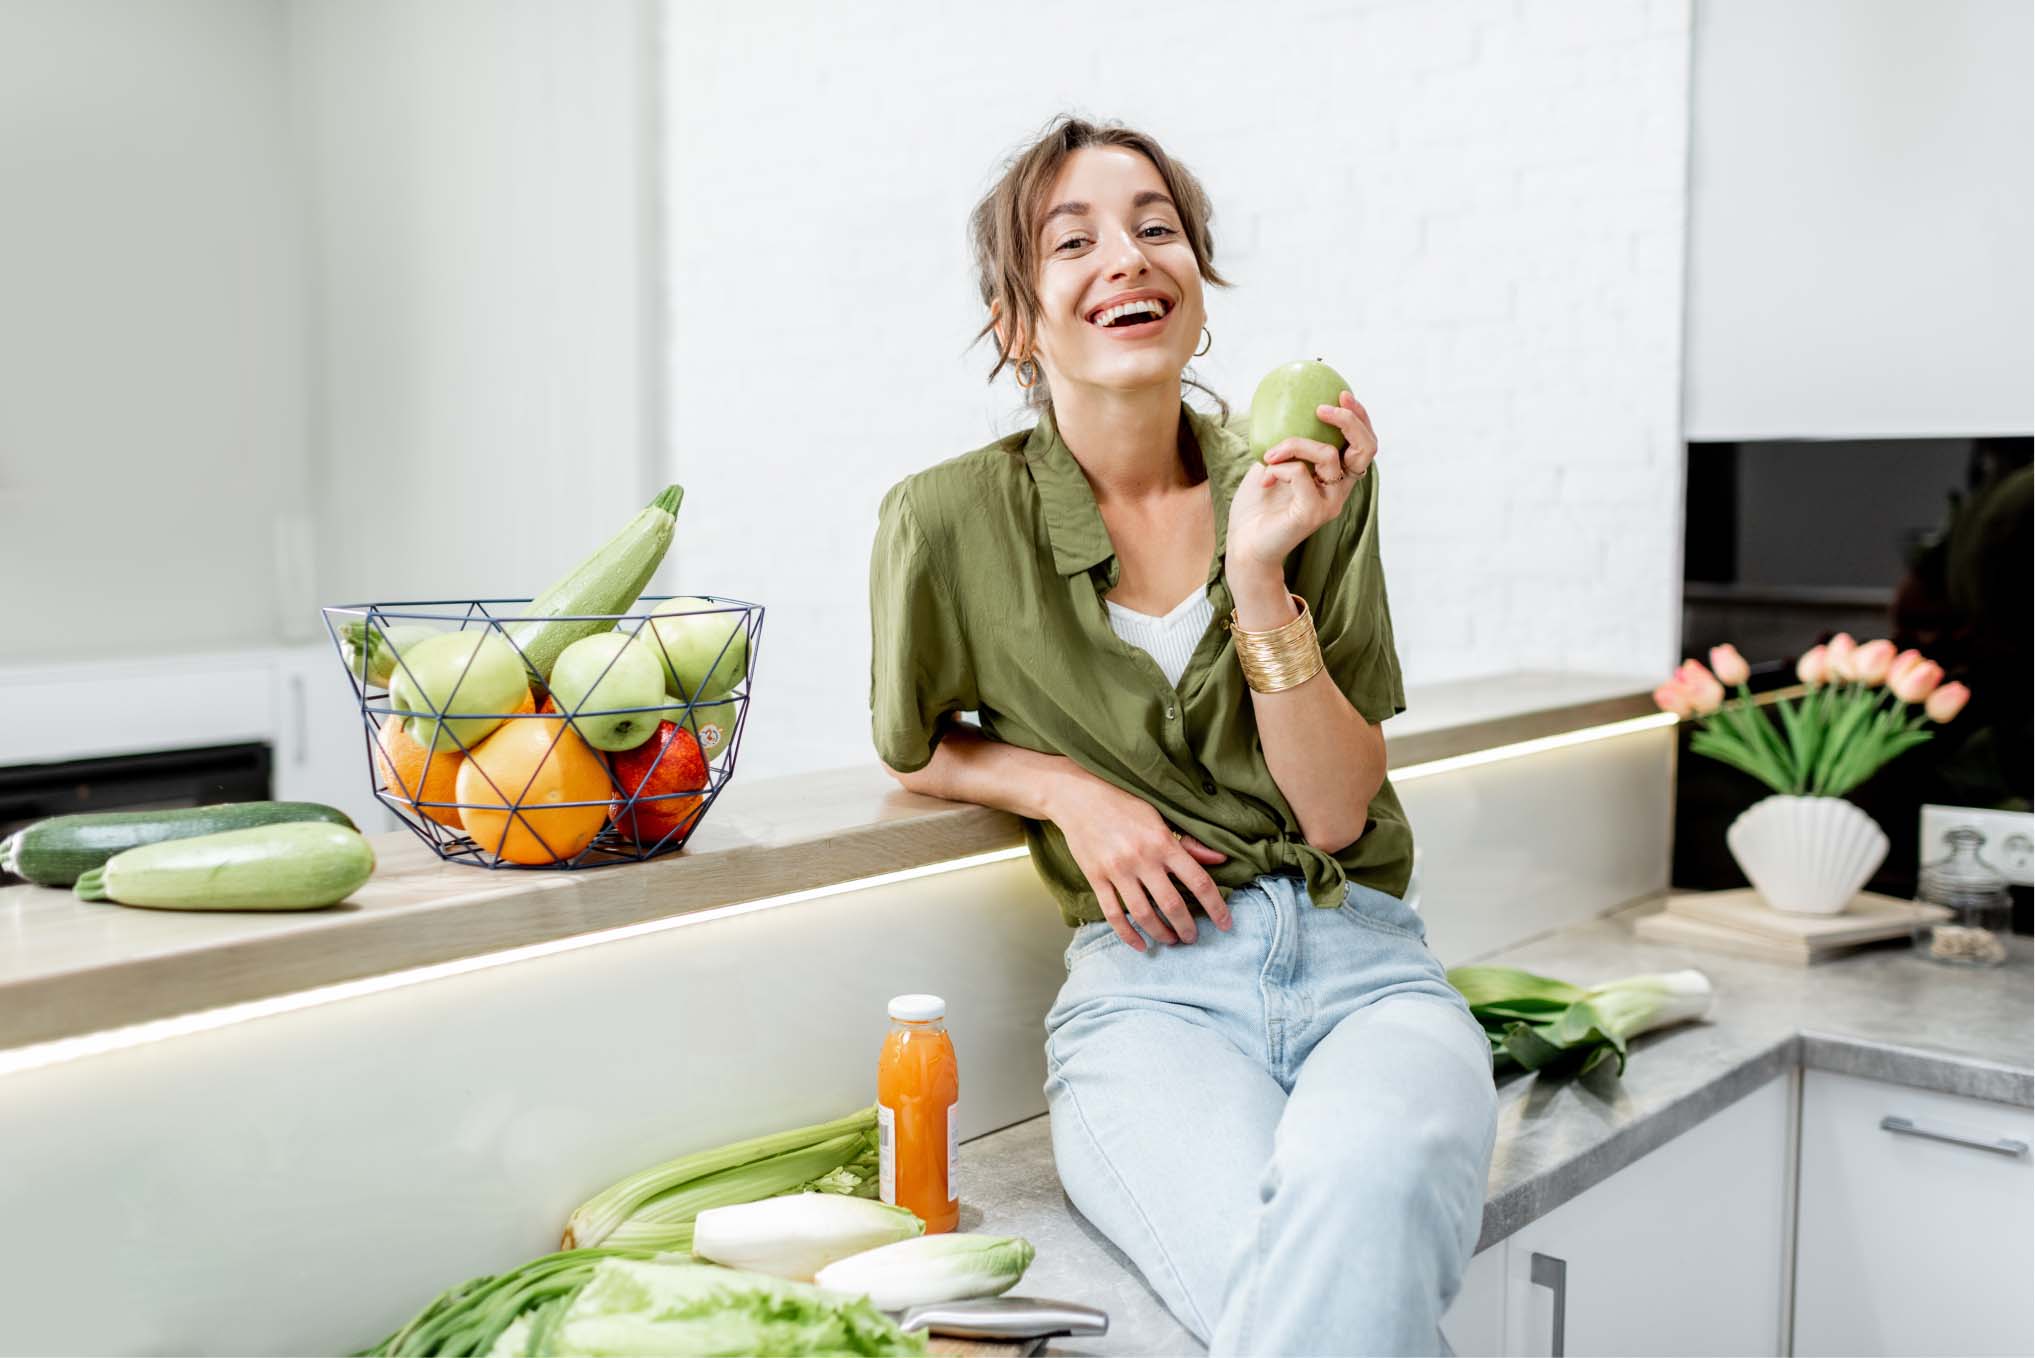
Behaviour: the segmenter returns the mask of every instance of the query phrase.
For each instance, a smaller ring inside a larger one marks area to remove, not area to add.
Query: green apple
[[[1317,359],[1296,361],[1279,366],[1266,375],[1255,390],[1250,409],[1250,449],[1254,460],[1261,461],[1268,450],[1288,438],[1299,437],[1324,443],[1340,451],[1347,445],[1342,431],[1318,418],[1315,408],[1320,405],[1338,406],[1341,392],[1352,388],[1336,371]]]
[[[528,674],[515,648],[491,628],[434,634],[402,649],[390,681],[390,703],[399,712],[409,714],[403,724],[407,735],[435,752],[473,747],[528,699]]]
[[[699,702],[693,705],[691,716],[687,715],[687,703],[682,697],[667,694],[664,700],[666,705],[660,712],[662,720],[675,723],[692,734],[704,758],[711,763],[726,746],[733,733],[739,710],[739,699],[725,699]]]
[[[575,730],[594,748],[614,753],[633,749],[648,740],[658,729],[666,699],[663,671],[651,650],[633,645],[625,633],[607,632],[580,639],[567,646],[554,665],[548,686],[559,711],[569,716]]]
[[[682,700],[693,699],[704,703],[725,697],[747,677],[748,644],[745,610],[694,597],[675,597],[658,605],[635,639],[664,666],[666,690]]]
[[[704,759],[711,763],[726,746],[732,734],[738,713],[737,700],[702,701],[694,705],[691,716],[686,716],[684,700],[674,696],[668,700],[674,705],[664,713],[665,719],[679,724],[694,736]]]

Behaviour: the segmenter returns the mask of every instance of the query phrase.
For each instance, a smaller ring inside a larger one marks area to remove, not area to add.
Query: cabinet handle
[[[301,674],[294,674],[289,677],[292,697],[295,754],[294,763],[301,768],[307,761],[308,756],[307,705],[304,679]]]
[[[1565,1342],[1565,1292],[1566,1260],[1534,1251],[1530,1257],[1531,1265],[1530,1280],[1532,1284],[1550,1288],[1553,1294],[1553,1310],[1550,1358],[1563,1358]]]
[[[2028,1153],[2030,1147],[2028,1143],[2017,1139],[2002,1137],[1989,1140],[1940,1127],[1930,1127],[1905,1116],[1887,1115],[1882,1118],[1879,1125],[1883,1129],[1900,1134],[1919,1136],[2015,1157]]]

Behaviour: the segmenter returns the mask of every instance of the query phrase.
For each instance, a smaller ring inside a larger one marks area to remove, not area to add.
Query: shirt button
[[[1176,709],[1175,705],[1169,703],[1165,709],[1165,717],[1170,720],[1176,717]]]
[[[1204,779],[1202,785],[1203,790],[1205,794],[1212,795],[1217,792],[1217,784],[1211,779]]]

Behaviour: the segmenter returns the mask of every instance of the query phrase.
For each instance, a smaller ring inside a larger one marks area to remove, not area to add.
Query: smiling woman
[[[1132,1260],[1172,1312],[1216,1353],[1433,1352],[1478,1234],[1497,1119],[1488,1041],[1430,950],[1409,896],[1413,835],[1386,772],[1381,724],[1406,707],[1379,553],[1376,434],[1351,391],[1314,410],[1344,446],[1291,436],[1256,456],[1231,419],[1187,408],[1185,365],[1208,345],[1203,286],[1229,286],[1213,267],[1208,194],[1146,134],[1066,118],[1013,158],[971,218],[980,292],[1000,354],[990,380],[1010,365],[1036,422],[1030,429],[912,474],[884,495],[871,559],[872,723],[877,755],[908,790],[1017,812],[1038,874],[1072,929],[1064,988],[1044,1020],[1055,1165],[1073,1205]]]
[[[1068,317],[1048,318],[1038,282],[1042,260],[1078,258],[1094,250],[1101,212],[1114,219],[1121,211],[1137,218],[1136,235],[1157,250],[1180,255],[1180,282],[1195,279],[1192,298],[1155,289],[1126,291],[1120,302],[1142,295],[1158,298],[1176,316],[1130,328],[1140,339],[1170,328],[1171,335],[1186,337],[1164,350],[1180,349],[1173,370],[1178,374],[1194,351],[1205,319],[1198,283],[1231,286],[1214,268],[1211,201],[1196,178],[1147,135],[1125,128],[1068,118],[1024,151],[975,210],[971,226],[979,291],[990,317],[975,338],[998,333],[1000,353],[988,376],[992,382],[1008,364],[1018,367],[1028,406],[1041,411],[1052,402],[1053,384],[1030,358],[1031,346],[1012,347],[1006,336],[1025,336],[1036,345],[1043,329],[1064,329]],[[1066,161],[1085,148],[1112,153],[1119,172],[1142,178],[1122,205],[1073,198],[1045,203]],[[1223,397],[1185,376],[1184,384],[1208,393],[1228,416]]]

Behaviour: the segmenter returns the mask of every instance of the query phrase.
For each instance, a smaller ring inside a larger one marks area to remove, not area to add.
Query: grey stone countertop
[[[1878,945],[1808,968],[1635,939],[1630,920],[1661,907],[1651,898],[1587,924],[1572,926],[1493,954],[1451,962],[1512,966],[1582,984],[1692,967],[1708,976],[1716,992],[1710,1017],[1635,1038],[1622,1078],[1599,1071],[1583,1082],[1515,1073],[1499,1081],[1500,1122],[1479,1249],[1499,1241],[1777,1076],[1799,1065],[2025,1107],[2035,1106],[2035,1036],[2030,939],[2014,937],[2005,966],[1973,969],[1934,964],[1906,944]],[[1054,1340],[1045,1352],[1071,1354],[1199,1354],[1202,1347],[1171,1316],[1121,1253],[1074,1211],[1061,1190],[1053,1162],[1046,1115],[966,1142],[957,1172],[963,1230],[1023,1235],[1038,1253],[1018,1292],[1100,1305],[1112,1318],[1106,1337]]]

